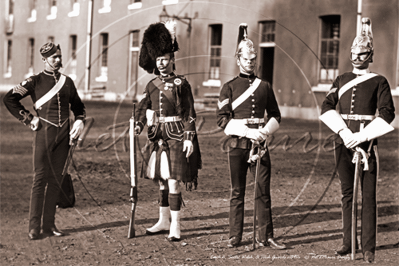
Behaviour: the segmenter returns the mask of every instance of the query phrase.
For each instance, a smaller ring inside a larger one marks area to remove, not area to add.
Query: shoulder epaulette
[[[234,81],[239,77],[237,76],[232,79],[226,82],[226,84],[228,84]]]

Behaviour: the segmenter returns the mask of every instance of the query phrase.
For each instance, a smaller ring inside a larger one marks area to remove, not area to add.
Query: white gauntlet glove
[[[347,148],[351,148],[355,142],[354,135],[350,129],[349,128],[345,128],[338,132],[340,136],[344,142],[344,144]]]
[[[184,143],[183,152],[186,151],[186,158],[188,158],[193,152],[193,145],[192,141],[188,140],[184,140]]]
[[[367,136],[361,132],[355,132],[357,133],[353,133],[352,140],[349,144],[345,146],[348,148],[353,148],[366,141],[367,141]]]
[[[252,139],[250,140],[258,141],[262,141],[266,139],[267,135],[263,134],[259,129],[253,129],[249,128],[246,133],[245,136],[246,137]]]
[[[82,132],[84,128],[84,125],[83,120],[82,120],[79,119],[74,122],[72,129],[69,134],[71,139],[75,139],[79,137],[79,136]]]

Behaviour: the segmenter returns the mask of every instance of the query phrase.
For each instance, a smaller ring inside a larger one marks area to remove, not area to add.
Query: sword
[[[70,147],[69,149],[67,158],[63,169],[62,176],[61,185],[63,180],[63,179],[67,173],[71,161],[76,147],[78,146],[80,148],[82,145],[86,137],[94,122],[94,118],[90,117],[85,119],[85,124],[84,128],[82,132],[79,136],[78,138],[72,139],[70,141]]]
[[[358,205],[357,203],[358,187],[360,176],[361,171],[360,167],[361,159],[360,157],[361,155],[360,151],[356,150],[354,156],[355,164],[354,185],[353,191],[352,208],[352,217],[351,238],[351,260],[355,260],[356,247],[357,235],[357,211]]]
[[[364,167],[363,170],[366,171],[368,170],[368,156],[364,150],[359,147],[356,147],[352,163],[355,163],[354,184],[353,190],[352,209],[352,215],[351,238],[351,260],[355,260],[356,249],[357,235],[357,224],[358,194],[360,175],[362,171],[360,167],[361,167],[361,163],[364,163]],[[373,141],[369,144],[372,145]]]
[[[133,104],[133,109],[132,116],[129,121],[130,123],[130,129],[129,133],[130,139],[130,156],[131,184],[130,197],[130,201],[131,203],[132,201],[130,222],[129,223],[128,238],[132,238],[135,237],[135,215],[137,199],[137,185],[136,162],[136,155],[135,148],[136,150],[135,135],[135,104]]]
[[[264,146],[262,147],[257,141],[252,143],[252,147],[250,153],[250,157],[248,161],[249,163],[254,162],[256,162],[255,178],[254,185],[254,201],[253,222],[253,249],[257,248],[256,247],[256,218],[257,212],[256,214],[257,203],[256,205],[257,199],[257,184],[258,176],[260,171],[261,159],[263,157],[267,150],[267,143],[265,139]],[[257,154],[254,154],[254,150],[257,146],[258,150]]]

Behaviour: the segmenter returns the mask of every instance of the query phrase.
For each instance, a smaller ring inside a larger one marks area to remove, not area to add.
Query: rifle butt
[[[136,202],[132,203],[131,215],[129,224],[128,237],[130,239],[135,237],[135,218]]]

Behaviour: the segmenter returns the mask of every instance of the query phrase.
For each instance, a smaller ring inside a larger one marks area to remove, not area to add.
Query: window
[[[136,100],[137,93],[138,87],[137,81],[138,79],[138,65],[140,45],[139,35],[139,31],[131,31],[129,35],[129,55],[128,76],[128,86],[127,90],[131,92],[130,94],[132,95],[133,100]]]
[[[101,51],[100,60],[100,76],[96,78],[96,81],[101,82],[105,82],[107,81],[107,77],[108,67],[107,68],[108,62],[107,63],[108,57],[108,33],[102,33],[100,36],[100,53]]]
[[[339,72],[338,67],[339,49],[340,39],[340,15],[332,15],[330,16],[325,16],[321,17],[321,30],[320,53],[320,59],[321,61],[319,75],[319,83],[329,83],[338,76]]]
[[[33,75],[34,71],[34,59],[35,49],[34,51],[35,42],[33,38],[30,38],[28,41],[28,54],[27,52],[28,58],[27,57],[28,67],[28,72],[27,76],[29,76]]]
[[[140,0],[130,0],[130,5],[129,3],[128,8],[129,10],[134,9],[138,9],[142,7],[142,1]]]
[[[258,69],[258,73],[262,79],[267,80],[271,84],[273,84],[274,68],[275,41],[275,37],[276,33],[275,31],[276,25],[276,21],[263,21],[259,23],[259,31],[261,32],[259,44],[260,48],[259,50],[258,63],[259,61]]]
[[[72,80],[76,80],[77,72],[77,60],[76,56],[77,46],[77,35],[71,35],[70,38],[69,53],[71,62],[70,65],[70,76]]]
[[[6,13],[6,34],[11,34],[13,33],[14,25],[14,16],[13,12],[14,8],[14,0],[8,0],[6,3],[6,9],[5,7]],[[7,9],[7,5],[8,3],[8,7]]]
[[[5,54],[6,61],[5,62],[5,69],[4,78],[8,78],[12,76],[12,40],[7,40]]]
[[[37,0],[30,0],[29,3],[30,12],[30,16],[27,21],[29,22],[33,22],[36,21],[37,17],[37,10],[36,12],[37,4]]]
[[[177,4],[180,2],[177,0],[163,0],[162,3],[162,5],[170,5]]]
[[[100,8],[98,12],[101,13],[109,13],[111,10],[111,4],[112,0],[102,0],[102,3],[103,5],[101,9]]]
[[[275,42],[275,25],[276,25],[275,21],[266,21],[260,23],[261,39],[260,43]]]
[[[70,0],[71,2],[71,12],[68,13],[68,17],[75,17],[79,15],[80,11],[80,5],[78,1],[79,0]]]
[[[221,23],[216,25],[210,25],[211,36],[210,37],[210,66],[209,79],[216,79],[216,80],[220,79],[221,54],[222,44],[222,27]]]
[[[49,0],[49,15],[46,16],[47,20],[51,20],[56,19],[57,13],[57,0]]]

